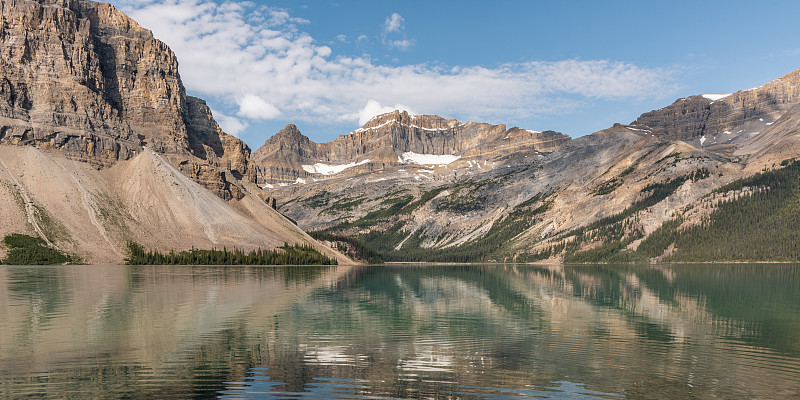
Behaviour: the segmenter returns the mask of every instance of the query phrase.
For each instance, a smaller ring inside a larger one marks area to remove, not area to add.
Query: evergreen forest
[[[296,244],[292,245],[286,244],[274,250],[265,250],[261,249],[245,252],[240,249],[229,250],[225,247],[221,250],[214,249],[208,250],[193,249],[186,251],[162,253],[155,250],[147,250],[140,244],[133,242],[128,242],[128,255],[125,260],[128,265],[337,265],[337,260],[326,256],[307,244],[300,245]]]
[[[0,264],[17,265],[48,265],[72,263],[77,263],[81,261],[76,257],[71,256],[57,249],[50,247],[43,239],[22,234],[11,234],[4,237],[3,243],[8,251],[6,258],[1,260]]]
[[[707,195],[697,206],[713,204],[711,213],[698,223],[686,224],[682,212],[646,237],[639,224],[639,213],[663,201],[688,181],[695,182],[709,177],[709,170],[702,168],[688,174],[648,185],[641,190],[641,198],[622,211],[580,228],[558,234],[550,240],[551,245],[532,253],[511,254],[508,245],[539,220],[539,216],[553,205],[548,195],[538,195],[519,205],[507,216],[494,224],[486,235],[466,243],[440,248],[423,247],[424,238],[418,233],[404,231],[396,216],[408,213],[408,208],[433,197],[442,190],[434,189],[414,203],[410,195],[398,201],[386,200],[388,208],[370,213],[358,220],[324,231],[311,233],[315,238],[332,242],[342,251],[354,258],[374,262],[534,262],[561,255],[565,263],[646,263],[655,260],[671,262],[780,261],[800,261],[800,161],[790,159],[781,163],[781,168],[764,171],[728,184]],[[346,228],[380,225],[389,227],[348,237],[337,233]]]

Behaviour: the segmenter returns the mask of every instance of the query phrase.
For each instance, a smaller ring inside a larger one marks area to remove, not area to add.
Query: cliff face
[[[250,159],[250,150],[243,142],[221,131],[205,101],[186,95],[178,73],[178,63],[172,51],[148,31],[110,5],[83,0],[0,0],[0,211],[0,238],[11,233],[25,233],[39,236],[55,246],[90,263],[122,263],[128,239],[162,251],[228,246],[245,249],[272,248],[288,243],[306,243],[343,262],[348,259],[315,241],[274,210],[274,202],[250,182],[256,177]]]
[[[185,173],[225,198],[240,198],[241,193],[232,177],[254,177],[248,161],[249,149],[240,141],[222,132],[203,101],[186,95],[178,73],[178,62],[173,52],[147,30],[109,4],[80,0],[0,0],[0,45],[0,143],[35,146],[41,149],[58,151],[73,158],[103,166],[131,158],[145,147],[165,155]]]
[[[454,119],[448,120],[434,115],[410,115],[406,112],[394,111],[374,118],[358,129],[327,143],[314,143],[300,133],[294,125],[289,125],[266,141],[264,145],[252,154],[260,182],[270,184],[295,182],[298,178],[303,179],[319,177],[327,174],[314,170],[313,166],[320,163],[332,167],[356,164],[345,169],[348,173],[362,171],[375,171],[403,166],[402,157],[404,153],[433,156],[451,156],[466,159],[478,157],[502,157],[514,152],[528,151],[539,152],[551,152],[570,139],[567,135],[551,131],[539,132],[482,123],[462,123]]]
[[[800,102],[800,69],[761,86],[747,90],[739,91],[720,98],[714,95],[702,95],[679,99],[667,107],[642,114],[632,125],[642,128],[649,128],[655,136],[667,140],[681,140],[689,142],[706,136],[718,138],[717,144],[741,142],[764,130],[794,105]],[[701,145],[711,144],[711,140],[706,144],[705,139]]]

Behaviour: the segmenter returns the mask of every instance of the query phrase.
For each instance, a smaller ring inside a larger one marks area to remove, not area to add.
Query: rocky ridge
[[[289,125],[268,139],[263,146],[254,152],[252,157],[257,171],[258,183],[270,185],[296,183],[298,179],[308,181],[339,173],[350,174],[367,171],[380,171],[388,169],[399,169],[413,161],[414,155],[442,156],[460,159],[462,163],[472,159],[488,157],[494,159],[502,158],[509,151],[551,152],[569,140],[568,136],[552,131],[539,132],[515,128],[507,129],[505,125],[497,125],[469,122],[465,123],[432,115],[410,115],[404,111],[395,111],[377,116],[359,128],[328,143],[315,143],[305,136],[293,125]]]
[[[719,147],[743,142],[765,130],[800,100],[800,69],[775,80],[754,88],[724,95],[698,95],[678,99],[670,106],[642,114],[631,126],[647,131],[663,140],[680,140],[701,147],[715,146]]]

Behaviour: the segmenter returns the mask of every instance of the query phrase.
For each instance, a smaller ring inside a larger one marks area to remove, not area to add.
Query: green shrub
[[[63,264],[77,261],[77,259],[47,245],[45,241],[40,238],[21,234],[9,234],[2,241],[8,249],[8,255],[2,262],[3,264],[18,265],[44,265]]]

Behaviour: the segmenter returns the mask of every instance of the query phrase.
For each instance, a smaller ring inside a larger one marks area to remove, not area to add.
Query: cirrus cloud
[[[383,65],[366,56],[352,57],[334,55],[331,48],[320,44],[299,28],[310,21],[294,18],[286,11],[245,2],[218,3],[208,0],[114,0],[116,4],[171,47],[179,59],[181,76],[188,91],[210,98],[211,103],[225,112],[224,125],[240,131],[246,129],[247,121],[272,119],[297,120],[323,125],[331,121],[363,122],[367,115],[388,105],[456,118],[489,121],[515,119],[566,112],[592,99],[643,98],[672,88],[671,72],[612,60],[581,60],[543,61],[508,63],[495,66],[447,66],[439,64]],[[384,30],[391,33],[402,30],[404,21],[398,13],[385,20]],[[413,42],[394,44],[399,48],[408,48]]]
[[[391,16],[386,18],[384,26],[386,32],[396,32],[402,30],[404,27],[404,18],[398,13],[393,13]]]

